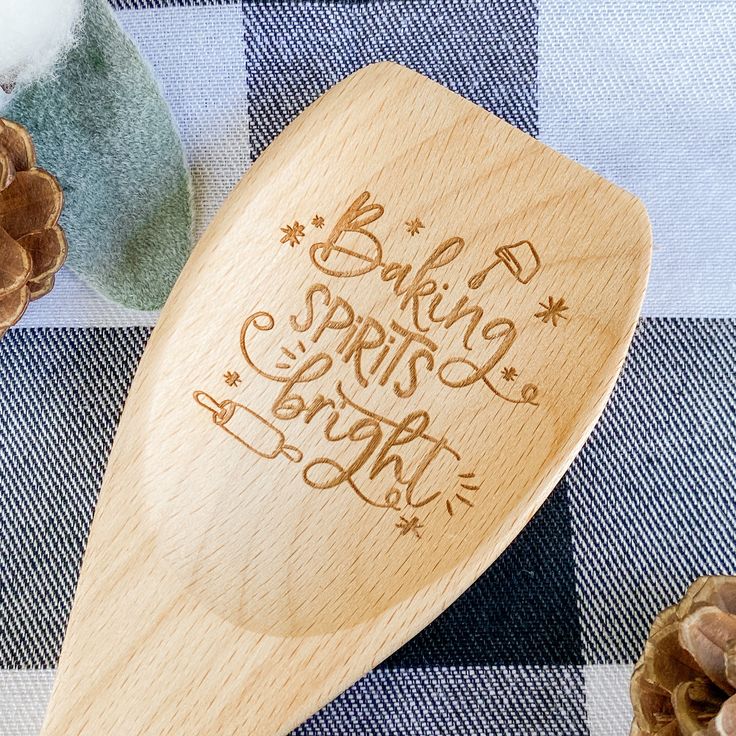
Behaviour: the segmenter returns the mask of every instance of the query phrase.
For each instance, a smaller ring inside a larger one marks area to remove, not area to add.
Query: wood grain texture
[[[196,248],[161,316],[130,392],[101,492],[44,731],[45,736],[285,734],[429,623],[485,570],[526,524],[573,459],[600,414],[624,359],[644,294],[652,245],[645,208],[630,195],[449,91],[397,65],[380,63],[362,70],[333,88],[290,125],[239,184]]]

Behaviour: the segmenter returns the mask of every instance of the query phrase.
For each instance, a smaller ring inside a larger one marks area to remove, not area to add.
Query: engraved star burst
[[[288,225],[280,229],[284,234],[280,241],[283,244],[289,243],[291,247],[300,243],[300,238],[305,236],[304,227],[299,222],[295,221],[293,225]]]
[[[422,538],[419,529],[423,528],[423,525],[419,523],[419,519],[416,515],[410,519],[400,516],[400,522],[395,525],[395,526],[400,529],[400,536],[404,536],[412,531],[417,538]]]
[[[237,372],[228,371],[230,372],[225,373],[223,377],[227,385],[233,387],[237,387],[240,383],[242,379]]]
[[[311,223],[315,228],[321,229],[324,225],[325,221],[323,217],[319,215],[316,215],[312,218]]]
[[[543,323],[551,322],[554,328],[558,325],[558,319],[567,319],[569,317],[561,313],[567,311],[568,307],[565,303],[563,298],[556,300],[549,296],[547,304],[539,301],[539,305],[544,309],[533,316],[541,319]]]
[[[458,475],[462,491],[457,492],[452,500],[446,500],[446,508],[447,512],[450,516],[454,515],[453,501],[457,500],[461,503],[469,507],[473,508],[475,504],[467,496],[466,491],[475,492],[480,488],[475,479],[475,474],[471,472]]]
[[[407,228],[407,232],[412,236],[413,236],[419,233],[419,231],[425,227],[419,218],[416,218],[409,220],[405,223]]]
[[[281,361],[276,363],[276,368],[281,369],[289,369],[293,366],[293,361],[296,361],[298,356],[296,352],[291,350],[285,346],[281,346],[281,352],[288,361]],[[302,354],[306,352],[306,348],[303,342],[299,339],[296,350]]]
[[[517,370],[513,367],[505,367],[502,371],[502,376],[504,380],[509,381],[513,381],[518,375]]]

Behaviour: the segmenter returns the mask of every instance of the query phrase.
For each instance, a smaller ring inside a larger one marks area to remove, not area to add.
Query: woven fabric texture
[[[699,0],[614,1],[442,0],[290,0],[223,3],[180,0],[115,0],[116,15],[150,63],[177,121],[193,174],[198,228],[204,227],[232,185],[282,128],[328,87],[367,62],[391,59],[417,69],[641,195],[652,214],[656,246],[646,308],[620,379],[598,426],[561,483],[518,539],[467,592],[426,630],[297,730],[299,736],[555,735],[623,736],[631,719],[627,690],[631,669],[655,612],[674,602],[697,574],[736,573],[733,539],[736,517],[736,269],[735,133],[736,3]],[[0,344],[0,732],[9,736],[36,736],[51,685],[95,501],[122,403],[156,316],[112,308],[65,275],[58,292],[42,300]]]

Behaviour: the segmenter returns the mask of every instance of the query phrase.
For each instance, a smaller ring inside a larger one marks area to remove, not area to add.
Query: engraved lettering
[[[487,391],[499,400],[535,407],[540,393],[537,384],[520,380],[533,371],[518,355],[517,326],[481,287],[488,281],[505,280],[503,304],[525,292],[530,302],[529,320],[549,337],[549,327],[564,326],[571,310],[563,297],[542,301],[527,287],[543,266],[538,250],[528,239],[497,247],[489,264],[474,272],[467,265],[466,251],[481,247],[487,253],[492,245],[446,236],[423,259],[389,260],[393,244],[384,240],[386,232],[399,239],[416,238],[419,246],[432,238],[437,216],[423,221],[412,212],[410,218],[383,224],[384,206],[363,190],[336,219],[318,214],[291,223],[280,228],[279,242],[295,249],[284,249],[279,258],[307,258],[305,250],[295,247],[314,238],[307,257],[326,283],[305,284],[301,307],[285,315],[260,309],[244,317],[240,333],[240,350],[259,394],[265,382],[271,385],[265,417],[231,398],[218,401],[205,391],[194,391],[195,402],[208,411],[213,423],[254,454],[257,462],[283,457],[301,465],[301,481],[316,492],[350,492],[364,504],[394,512],[399,536],[417,540],[433,529],[424,513],[435,506],[452,518],[475,507],[482,484],[467,463],[479,459],[473,447],[466,459],[452,447],[453,424],[419,406],[425,382],[436,382],[446,391]],[[236,394],[243,380],[242,366],[227,365],[219,378]],[[319,452],[309,453],[309,443],[288,444],[287,435],[296,422],[302,427],[299,437],[319,437]],[[458,401],[476,401],[479,394],[454,393]],[[307,212],[327,212],[319,202]],[[375,405],[391,408],[383,413],[368,407]],[[360,292],[353,284],[362,277]],[[379,401],[388,394],[392,401]]]

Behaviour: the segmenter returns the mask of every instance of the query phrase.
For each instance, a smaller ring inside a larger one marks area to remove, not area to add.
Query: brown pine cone
[[[29,133],[19,124],[0,118],[0,336],[21,317],[29,302],[47,294],[53,287],[55,274],[63,264],[67,251],[66,238],[58,224],[63,202],[62,190],[55,178],[35,165],[35,151]]]
[[[634,714],[630,736],[736,736],[736,577],[701,577],[693,583],[680,603],[665,610],[654,621],[645,648],[632,677],[630,691]]]

